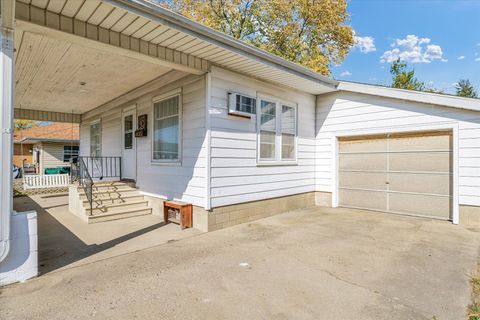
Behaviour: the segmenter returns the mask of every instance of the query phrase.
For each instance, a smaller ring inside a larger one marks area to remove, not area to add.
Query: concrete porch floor
[[[347,209],[317,208],[294,211],[177,241],[48,274],[21,284],[17,284],[0,289],[0,319],[282,319],[402,319],[445,320],[466,318],[466,309],[471,297],[470,277],[476,271],[479,255],[480,239],[478,230],[470,230],[447,222]]]
[[[201,231],[190,229],[181,230],[179,226],[174,224],[163,225],[163,217],[151,215],[141,216],[93,224],[86,223],[68,211],[68,194],[43,194],[27,197],[14,197],[14,209],[18,211],[36,210],[38,215],[38,245],[39,269],[40,275],[56,270],[74,267],[163,244],[199,234]]]

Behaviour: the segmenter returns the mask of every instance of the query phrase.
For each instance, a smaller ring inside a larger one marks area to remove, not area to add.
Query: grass
[[[477,267],[477,274],[471,278],[472,292],[472,302],[468,307],[468,320],[480,320],[480,265],[478,269]]]

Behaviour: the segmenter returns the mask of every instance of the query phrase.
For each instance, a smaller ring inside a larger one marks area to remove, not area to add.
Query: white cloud
[[[355,47],[359,47],[360,52],[365,53],[375,52],[376,51],[376,47],[374,42],[374,38],[369,36],[362,37],[358,36],[354,36],[355,43]]]
[[[341,73],[340,76],[341,77],[348,77],[352,75],[352,73],[348,71],[345,71]]]
[[[476,58],[475,59],[476,62],[480,62],[480,57]]]
[[[464,60],[465,58],[466,57],[462,55],[457,58],[459,60]]]
[[[415,35],[408,35],[403,39],[396,39],[394,43],[390,46],[394,49],[384,52],[380,59],[380,62],[385,63],[385,62],[390,63],[400,58],[402,61],[416,63],[429,63],[435,60],[439,60],[443,62],[449,61],[443,57],[443,53],[441,47],[435,44],[430,44],[432,39],[426,38],[420,38]]]
[[[415,46],[423,44],[429,44],[432,40],[428,38],[418,38],[417,36],[413,35],[406,35],[408,36],[404,39],[396,39],[396,45],[400,47],[404,47],[413,49]]]

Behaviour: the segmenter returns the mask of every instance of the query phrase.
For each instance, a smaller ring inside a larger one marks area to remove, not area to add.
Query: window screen
[[[273,102],[262,100],[261,103],[260,138],[260,159],[275,159],[276,121],[276,104]]]
[[[179,96],[176,96],[154,103],[154,115],[153,160],[179,160],[179,123],[180,119],[179,100]]]
[[[97,122],[90,125],[90,155],[93,157],[100,157],[101,155],[101,126],[100,122]]]

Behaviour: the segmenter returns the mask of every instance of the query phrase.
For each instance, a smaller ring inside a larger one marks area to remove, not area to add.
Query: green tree
[[[407,63],[403,62],[399,58],[391,64],[390,71],[392,75],[392,82],[391,87],[396,88],[411,90],[424,91],[425,89],[425,83],[419,80],[415,77],[415,73],[414,69],[407,70]]]
[[[468,79],[460,79],[455,86],[457,96],[473,98],[478,98],[478,95],[475,89]]]
[[[14,126],[15,130],[23,130],[31,127],[35,127],[39,126],[39,122],[38,121],[28,120],[23,120],[15,119],[14,122]]]
[[[341,64],[351,47],[355,43],[353,31],[347,24],[349,17],[347,10],[347,0],[225,0],[155,0],[160,4],[198,22],[284,58],[290,61],[298,63],[325,75],[330,74],[330,68],[332,64]]]

